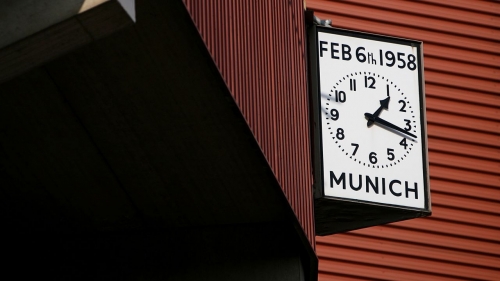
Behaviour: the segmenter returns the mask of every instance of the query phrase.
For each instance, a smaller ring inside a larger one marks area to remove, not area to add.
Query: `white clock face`
[[[357,164],[375,169],[389,168],[400,163],[411,153],[418,139],[416,135],[418,127],[414,106],[402,89],[389,78],[373,72],[358,71],[346,74],[335,81],[327,97],[322,99],[322,104],[324,121],[329,136],[343,156]],[[380,124],[369,119],[365,114],[370,114],[397,126],[400,130]]]
[[[348,200],[363,201],[422,209],[426,208],[428,184],[424,109],[422,91],[420,49],[411,43],[405,43],[397,39],[385,39],[379,36],[353,34],[349,32],[329,31],[318,32],[317,43],[319,80],[318,103],[321,156],[321,176],[324,196]]]

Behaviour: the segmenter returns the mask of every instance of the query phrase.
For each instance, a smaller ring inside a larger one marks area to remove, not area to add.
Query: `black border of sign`
[[[410,210],[415,210],[421,212],[431,212],[430,193],[429,165],[428,160],[428,149],[427,128],[425,104],[425,86],[423,58],[423,42],[415,40],[393,37],[382,35],[331,27],[326,27],[313,25],[308,35],[309,42],[308,47],[309,49],[310,85],[312,100],[313,128],[313,153],[314,199],[329,198],[335,200],[361,203],[369,205],[375,205]],[[325,197],[324,193],[323,172],[323,162],[321,126],[321,114],[319,70],[318,45],[317,39],[318,32],[322,32],[390,43],[417,47],[418,65],[419,92],[421,132],[423,164],[423,176],[425,200],[423,209],[391,204],[382,203],[336,197]]]

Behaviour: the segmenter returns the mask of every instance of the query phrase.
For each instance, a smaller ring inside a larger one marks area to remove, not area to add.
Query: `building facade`
[[[431,217],[406,221],[323,237],[316,237],[316,249],[319,260],[319,280],[497,280],[500,275],[500,233],[498,216],[500,212],[500,168],[499,163],[500,149],[500,75],[499,71],[500,61],[500,4],[494,1],[328,1],[307,0],[306,4],[320,19],[330,19],[335,27],[424,41],[424,62],[432,209],[433,213]]]
[[[62,0],[49,3],[27,0],[0,3],[0,115],[0,182],[2,218],[7,236],[2,245],[10,261],[2,266],[4,271],[23,277],[39,276],[59,280],[117,279],[136,280],[496,280],[500,274],[500,189],[500,86],[500,5],[492,1],[341,1],[256,1]],[[335,27],[423,41],[433,216],[327,236],[315,236],[312,121],[308,76],[306,8],[322,19],[330,19]]]

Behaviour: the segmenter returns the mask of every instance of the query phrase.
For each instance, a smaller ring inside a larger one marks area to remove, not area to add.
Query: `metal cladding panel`
[[[303,1],[296,0],[286,1],[237,1],[223,0],[207,1],[185,0],[184,2],[235,100],[246,119],[290,203],[313,247],[314,247],[314,228],[310,147],[310,141],[305,40],[304,9]]]
[[[500,280],[500,34],[500,3],[493,1],[445,1],[435,0],[419,1],[367,0],[335,1],[306,0],[307,8],[313,10],[315,15],[322,19],[332,19],[332,26],[424,41],[424,55],[430,172],[433,213],[431,217],[390,224],[324,237],[316,237],[319,262],[319,280]]]

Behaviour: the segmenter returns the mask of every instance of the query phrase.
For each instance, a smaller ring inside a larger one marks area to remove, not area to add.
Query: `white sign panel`
[[[323,29],[317,33],[317,51],[319,82],[320,126],[322,181],[324,196],[349,200],[364,201],[413,208],[426,209],[428,200],[427,147],[421,54],[421,42],[392,38],[360,33],[352,33],[335,29],[329,30]]]

